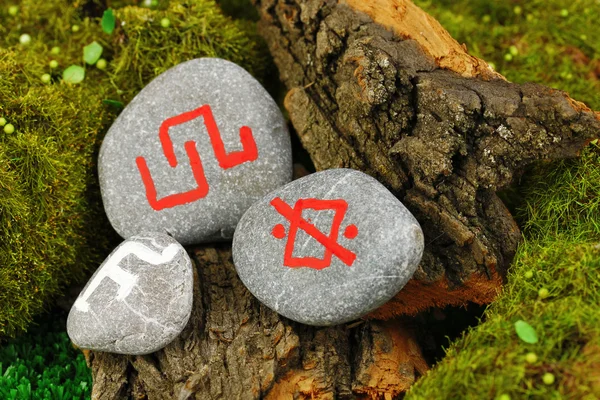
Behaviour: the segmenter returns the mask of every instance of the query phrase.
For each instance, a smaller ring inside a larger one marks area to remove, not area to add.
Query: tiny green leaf
[[[104,104],[118,108],[123,108],[124,106],[124,104],[122,102],[115,100],[108,99],[104,99],[103,102]]]
[[[110,7],[109,9],[105,10],[102,17],[101,24],[102,28],[104,32],[110,35],[114,31],[116,23],[116,19],[114,15],[113,11]]]
[[[523,320],[519,320],[514,323],[515,329],[517,334],[520,339],[527,343],[533,344],[538,342],[538,338],[536,333],[533,327]]]
[[[80,82],[84,80],[85,74],[85,69],[80,66],[76,65],[72,65],[63,71],[63,80],[69,83],[75,84]]]
[[[96,63],[100,58],[103,51],[103,47],[95,41],[90,44],[84,47],[84,61],[88,64],[92,65]]]

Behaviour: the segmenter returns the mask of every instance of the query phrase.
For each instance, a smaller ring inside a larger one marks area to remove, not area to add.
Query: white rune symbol
[[[176,244],[171,244],[163,249],[162,253],[156,252],[144,245],[136,242],[127,242],[122,245],[109,259],[82,294],[79,297],[74,304],[75,308],[82,312],[88,312],[89,308],[88,297],[96,290],[103,279],[108,277],[119,285],[116,300],[123,300],[130,294],[137,281],[137,276],[121,268],[119,264],[124,258],[131,254],[143,261],[153,265],[158,265],[172,260],[179,251],[179,246]]]

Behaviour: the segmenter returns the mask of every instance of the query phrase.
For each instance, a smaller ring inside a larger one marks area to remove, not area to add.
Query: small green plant
[[[109,9],[105,10],[103,14],[101,22],[102,30],[109,35],[113,33],[114,30],[116,25],[116,19],[114,15],[113,10],[109,8]]]
[[[519,320],[514,323],[516,333],[520,339],[526,343],[533,344],[538,343],[538,337],[536,332],[532,326],[522,320]]]
[[[213,0],[184,0],[154,9],[130,6],[112,10],[99,18],[85,17],[85,11],[69,0],[21,0],[14,16],[5,11],[0,11],[0,116],[5,121],[0,132],[0,278],[0,339],[22,332],[34,316],[71,283],[84,280],[100,263],[117,240],[103,212],[96,176],[95,165],[98,148],[104,134],[120,110],[153,78],[177,64],[198,57],[222,57],[241,65],[259,79],[265,78],[267,52],[252,24],[247,21],[235,21],[224,15]],[[165,17],[171,22],[168,29],[161,28],[159,23]],[[21,45],[20,37],[31,34],[27,45]],[[112,37],[106,32],[114,24]],[[116,31],[116,20],[123,22]],[[95,63],[96,68],[84,67]],[[116,41],[116,33],[123,36]]]
[[[33,327],[27,334],[12,340],[0,347],[0,399],[5,400],[44,400],[48,399],[61,400],[89,399],[91,392],[92,382],[91,375],[82,353],[74,349],[64,329],[65,321],[65,315],[56,313],[51,316],[46,314],[39,321],[39,325]]]
[[[107,62],[106,60],[101,58],[101,59],[98,60],[96,64],[96,67],[101,70],[105,70],[107,66]]]
[[[85,70],[83,67],[76,65],[72,65],[63,71],[62,77],[64,81],[68,83],[75,84],[79,83],[83,81],[85,77]]]
[[[95,41],[88,45],[83,48],[83,58],[86,63],[90,65],[94,65],[101,57],[103,51],[103,47]]]
[[[525,357],[525,361],[530,364],[532,364],[536,363],[538,359],[536,354],[532,352],[528,352]]]

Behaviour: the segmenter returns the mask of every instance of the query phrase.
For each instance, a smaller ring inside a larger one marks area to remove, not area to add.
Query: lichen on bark
[[[600,132],[599,116],[561,92],[533,84],[513,85],[484,67],[488,64],[465,56],[460,63],[447,62],[448,58],[432,56],[430,50],[414,39],[420,32],[410,31],[419,25],[401,16],[409,11],[412,18],[431,18],[405,1],[395,2],[398,18],[387,19],[389,1],[377,0],[371,9],[354,1],[342,2],[320,0],[290,1],[263,0],[257,2],[261,12],[260,28],[269,45],[283,81],[289,89],[285,104],[294,127],[318,169],[349,167],[363,170],[387,185],[414,214],[423,227],[427,245],[419,270],[399,296],[374,314],[378,317],[415,313],[434,305],[464,304],[468,301],[487,303],[494,298],[520,240],[520,230],[496,193],[507,187],[529,163],[543,159],[572,157]],[[448,36],[439,34],[438,52],[444,41],[452,54],[456,52],[455,42]],[[464,62],[472,62],[476,67],[467,68]]]

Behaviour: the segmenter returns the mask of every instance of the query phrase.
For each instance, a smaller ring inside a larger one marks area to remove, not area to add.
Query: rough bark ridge
[[[472,57],[432,19],[406,0],[348,0],[347,4],[329,0],[258,0],[262,29],[289,92],[285,102],[292,121],[318,169],[349,167],[363,170],[387,185],[419,219],[426,235],[426,252],[416,276],[398,296],[372,316],[386,317],[399,314],[413,314],[429,306],[492,301],[520,238],[517,225],[494,192],[508,185],[518,171],[533,160],[573,156],[591,138],[600,136],[600,122],[596,115],[561,92],[534,85],[513,85],[491,71],[485,62]],[[392,398],[405,391],[418,376],[427,370],[407,317],[384,321],[369,320],[330,328],[315,328],[291,322],[259,304],[237,278],[228,245],[195,249],[193,256],[196,268],[194,311],[185,332],[165,349],[148,356],[130,357],[91,352],[89,358],[94,378],[93,399],[147,398],[152,399],[281,399]]]
[[[291,322],[263,306],[250,294],[237,277],[231,258],[230,246],[209,247],[196,250],[193,256],[196,270],[193,314],[183,334],[163,350],[147,356],[124,356],[95,352],[89,353],[88,362],[92,366],[94,383],[92,399],[112,400],[132,398],[167,399],[288,399],[334,398],[377,397],[381,394],[396,395],[408,388],[419,374],[424,373],[428,368],[410,331],[397,321],[381,322],[376,321],[326,328],[315,328]]]
[[[425,231],[426,248],[422,263],[414,278],[396,298],[371,315],[378,318],[415,313],[429,307],[470,302],[487,303],[494,298],[520,239],[520,232],[511,215],[495,192],[505,188],[526,165],[537,160],[575,156],[592,138],[600,136],[600,118],[583,104],[570,99],[566,93],[533,84],[518,85],[507,82],[484,62],[471,56],[432,18],[407,0],[346,0],[260,0],[261,32],[267,41],[283,81],[289,89],[285,104],[292,122],[318,170],[340,167],[359,169],[375,177],[390,188],[415,215]]]

